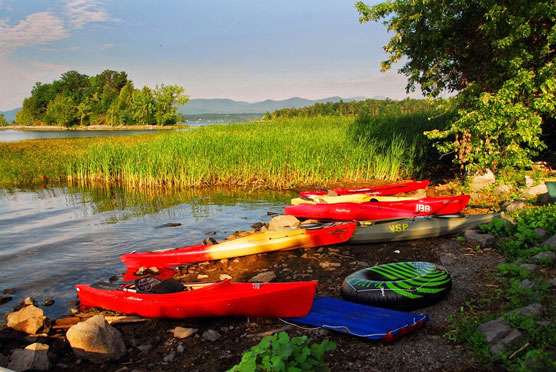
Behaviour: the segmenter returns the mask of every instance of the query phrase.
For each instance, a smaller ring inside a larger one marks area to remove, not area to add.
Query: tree
[[[53,101],[48,104],[46,115],[47,121],[49,124],[53,124],[68,127],[73,124],[77,117],[77,110],[73,102],[70,97],[58,94]]]
[[[154,97],[150,88],[145,87],[140,91],[135,89],[132,95],[132,113],[134,121],[138,124],[146,124],[151,125],[156,123],[154,113],[156,109]]]
[[[455,160],[469,171],[490,168],[498,171],[530,165],[532,157],[545,147],[541,139],[543,124],[556,116],[556,67],[555,63],[556,25],[556,3],[552,1],[520,0],[505,2],[494,0],[396,0],[371,6],[358,2],[356,7],[361,16],[359,22],[382,21],[394,35],[384,49],[391,55],[382,64],[382,70],[388,70],[405,56],[407,60],[398,72],[408,75],[407,91],[414,91],[418,85],[425,96],[436,97],[443,91],[458,93],[450,107],[458,112],[457,118],[444,129],[427,132],[428,137],[438,140],[436,146],[443,153],[455,152]],[[545,135],[553,136],[553,126],[544,125]]]
[[[166,86],[162,83],[160,87],[157,85],[154,91],[154,95],[156,106],[156,121],[158,125],[175,124],[177,119],[175,114],[177,109],[176,104],[183,104],[188,103],[189,97],[183,94],[184,90],[182,86],[172,85]]]
[[[4,114],[0,114],[0,127],[6,126],[9,125],[8,121],[5,119]]]

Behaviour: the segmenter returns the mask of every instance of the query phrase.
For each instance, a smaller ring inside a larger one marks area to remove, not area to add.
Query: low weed
[[[316,343],[310,344],[310,340],[306,336],[294,337],[290,339],[289,335],[285,331],[262,339],[259,344],[254,346],[250,350],[243,352],[241,362],[230,369],[229,372],[272,371],[286,371],[290,372],[313,371],[328,371],[328,366],[324,363],[323,358],[326,352],[332,351],[336,348],[336,344],[325,339],[320,344]]]

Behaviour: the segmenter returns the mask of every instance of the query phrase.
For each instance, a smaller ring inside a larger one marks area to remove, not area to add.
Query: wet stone
[[[526,279],[521,282],[521,287],[525,289],[533,289],[535,285],[536,284],[528,279]]]
[[[1,296],[0,294],[0,305],[2,305],[10,301],[14,297],[6,296]]]
[[[118,280],[118,276],[114,275],[110,277],[109,280],[110,283],[114,282]]]
[[[47,306],[52,306],[55,302],[55,300],[53,299],[47,299],[49,300],[45,300],[42,304],[42,306],[49,307]]]
[[[11,295],[15,294],[16,291],[15,288],[7,288],[9,289],[5,289],[1,292],[4,294]]]

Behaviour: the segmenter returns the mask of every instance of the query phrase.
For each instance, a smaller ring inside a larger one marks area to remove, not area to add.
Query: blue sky
[[[394,72],[380,73],[380,61],[387,57],[382,48],[390,38],[384,25],[376,23],[359,24],[353,1],[329,0],[156,0],[0,0],[0,111],[20,107],[36,82],[50,83],[69,69],[92,76],[106,69],[126,72],[137,88],[164,83],[182,85],[190,98],[228,98],[253,102],[268,99],[284,99],[296,96],[312,99],[328,97],[385,96],[394,99],[405,99],[405,77]]]

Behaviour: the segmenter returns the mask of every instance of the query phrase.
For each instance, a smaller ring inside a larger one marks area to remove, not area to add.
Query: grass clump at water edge
[[[131,136],[124,138],[82,139],[76,147],[69,139],[65,146],[59,144],[52,149],[51,142],[28,141],[28,150],[36,153],[32,157],[19,153],[14,162],[26,168],[24,180],[13,169],[13,160],[0,159],[0,168],[8,176],[0,176],[0,183],[14,185],[25,182],[35,183],[40,182],[39,174],[43,173],[52,180],[66,181],[71,184],[87,185],[120,183],[130,187],[172,187],[179,188],[223,185],[230,186],[261,186],[278,189],[304,185],[323,184],[345,180],[356,182],[374,179],[392,180],[414,177],[416,141],[410,143],[403,137],[390,139],[386,142],[359,141],[353,135],[354,117],[312,117],[305,118],[278,119],[271,122],[207,126],[188,131],[163,133],[152,135]],[[12,152],[8,145],[0,143],[0,154]]]

